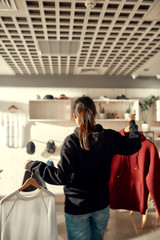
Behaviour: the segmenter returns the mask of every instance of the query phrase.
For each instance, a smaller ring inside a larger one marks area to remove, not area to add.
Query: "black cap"
[[[52,140],[51,140],[47,142],[47,151],[48,153],[52,153],[52,155],[55,151],[56,145],[55,147],[55,142]]]
[[[123,93],[122,95],[118,95],[117,98],[118,99],[128,99]]]
[[[35,144],[31,141],[27,143],[27,153],[30,154],[34,154],[35,150]]]
[[[43,98],[46,99],[54,99],[53,95],[47,95]]]

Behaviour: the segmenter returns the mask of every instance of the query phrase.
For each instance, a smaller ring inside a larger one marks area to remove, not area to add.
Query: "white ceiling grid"
[[[34,0],[30,1],[26,0],[20,0],[23,5],[23,15],[22,8],[17,0],[17,11],[5,11],[0,10],[0,54],[5,60],[17,75],[22,74],[37,75],[41,74],[56,75],[96,74],[107,75],[125,75],[132,74],[140,68],[160,51],[160,19],[148,19],[147,16],[157,0],[97,0],[95,9],[86,9],[84,0],[74,1],[76,0],[62,0],[58,1],[46,0]],[[38,45],[38,41],[45,41],[43,40],[54,41],[76,41],[80,42],[80,50],[77,56],[67,55],[61,55],[53,54],[49,56],[41,55]]]

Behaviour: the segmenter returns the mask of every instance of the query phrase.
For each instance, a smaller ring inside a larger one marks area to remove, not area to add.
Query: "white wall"
[[[3,171],[0,175],[0,195],[6,195],[17,189],[21,186],[24,173],[24,165],[25,161],[29,159],[36,160],[40,160],[45,162],[49,159],[53,158],[56,165],[59,158],[59,154],[58,149],[66,136],[71,132],[75,126],[72,122],[71,127],[70,127],[65,124],[64,127],[62,124],[58,126],[51,123],[38,123],[36,124],[32,122],[27,124],[26,130],[25,146],[22,148],[17,148],[17,149],[6,147],[0,146],[0,169],[3,169]],[[4,109],[14,104],[22,110],[28,113],[28,103],[31,96],[38,94],[42,99],[45,95],[50,94],[57,98],[60,94],[64,94],[69,97],[78,97],[84,94],[89,96],[93,98],[99,98],[99,96],[104,95],[110,98],[116,98],[118,94],[123,94],[127,97],[133,99],[141,99],[146,97],[150,95],[160,96],[160,89],[110,89],[101,89],[69,88],[28,88],[0,87],[0,109]],[[45,149],[47,141],[51,139],[55,140],[56,144],[58,150],[57,150],[55,154],[51,156],[44,154]],[[150,114],[149,119],[151,126],[155,129],[160,132],[160,124],[155,121],[155,107],[153,106],[150,110]],[[125,122],[121,123],[113,123],[107,122],[102,125],[107,128],[112,128],[118,131],[125,127],[126,123]],[[30,140],[34,140],[36,145],[36,149],[35,154],[31,155],[26,153],[26,143]],[[58,187],[47,185],[48,189],[56,193],[62,193],[62,187]],[[140,129],[141,124],[141,120],[137,123]]]

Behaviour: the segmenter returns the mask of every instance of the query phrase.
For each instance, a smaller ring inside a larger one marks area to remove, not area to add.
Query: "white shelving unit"
[[[46,99],[38,100],[30,100],[29,103],[29,111],[30,121],[72,121],[72,106],[75,99],[54,99],[50,100]],[[130,107],[131,111],[131,113],[135,113],[136,115],[136,121],[140,120],[139,119],[139,101],[134,99],[125,100],[123,99],[109,99],[103,100],[97,99],[93,99],[96,105],[97,111],[97,120],[110,121],[118,121],[116,122],[124,121],[128,121],[124,118],[124,114],[126,110],[126,109]],[[106,118],[104,119],[100,119],[99,116],[100,107],[99,104],[105,109],[106,114]],[[107,113],[111,115],[115,113],[119,115],[119,119],[114,119],[110,117],[107,118]]]
[[[123,99],[103,99],[105,100],[98,99],[94,99],[95,105],[96,103],[97,115],[97,120],[110,121],[128,121],[124,118],[124,114],[129,107],[130,107],[131,111],[131,114],[136,114],[135,119],[137,121],[139,121],[139,100],[135,99],[127,99],[129,100]],[[101,107],[104,108],[105,114],[106,112],[106,117],[105,119],[101,119],[100,116],[100,105],[101,103]],[[114,115],[118,115],[119,118],[115,119],[114,116]]]
[[[41,100],[30,100],[29,103],[29,111],[30,121],[71,121],[71,111],[72,106],[71,99],[53,99],[51,100],[45,99]]]

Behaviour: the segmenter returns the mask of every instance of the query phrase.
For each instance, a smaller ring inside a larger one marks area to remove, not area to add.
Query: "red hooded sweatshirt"
[[[124,209],[129,210],[138,211],[142,214],[144,214],[148,206],[147,207],[148,194],[150,193],[155,205],[155,206],[160,218],[160,160],[158,152],[155,146],[151,141],[147,140],[145,136],[140,131],[141,137],[141,142],[142,146],[140,150],[136,153],[130,156],[116,155],[114,157],[111,164],[111,173],[109,182],[110,202],[110,208],[115,209]],[[125,135],[124,130],[120,131],[121,135]]]

